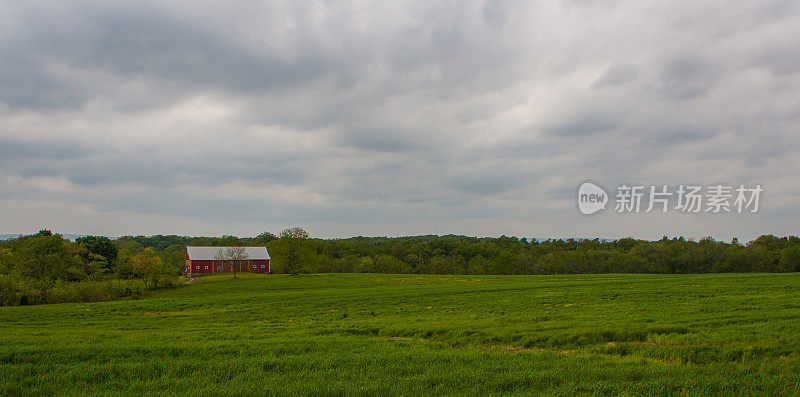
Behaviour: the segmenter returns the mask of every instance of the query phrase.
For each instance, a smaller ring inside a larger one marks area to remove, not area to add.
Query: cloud
[[[600,77],[592,83],[591,88],[616,87],[635,80],[641,70],[637,65],[620,63],[611,64]]]
[[[234,5],[177,2],[112,3],[10,2],[0,8],[0,204],[15,210],[0,213],[1,233],[28,233],[48,224],[63,231],[108,234],[170,233],[247,235],[300,223],[319,235],[467,233],[483,235],[641,237],[694,233],[746,239],[762,232],[793,233],[800,184],[794,178],[800,167],[792,148],[800,144],[800,59],[795,48],[800,10],[795,1],[718,3],[707,1],[683,1],[668,4],[627,1],[518,2],[477,0],[462,2],[247,2]],[[587,219],[578,215],[572,197],[579,183],[589,180],[600,184],[761,183],[769,194],[762,214],[741,222],[709,217],[670,216],[638,221],[606,214]]]
[[[576,119],[572,119],[565,121],[561,124],[551,128],[550,133],[562,136],[576,136],[587,135],[605,132],[616,128],[622,125],[620,121],[606,115],[578,115]]]
[[[18,140],[4,137],[0,137],[0,161],[5,162],[18,161],[27,159],[42,160],[66,160],[84,158],[91,154],[99,151],[98,147],[93,147],[82,142],[78,144],[67,142],[39,142]]]
[[[416,149],[422,149],[425,145],[423,136],[414,136],[403,131],[371,130],[361,130],[355,129],[345,131],[342,135],[340,143],[342,146],[358,148],[362,150],[394,152],[405,151]]]

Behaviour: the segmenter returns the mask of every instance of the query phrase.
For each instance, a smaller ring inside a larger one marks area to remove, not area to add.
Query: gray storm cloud
[[[800,60],[794,39],[800,35],[800,10],[794,1],[756,2],[554,1],[374,2],[244,2],[229,6],[190,2],[11,2],[0,6],[0,233],[28,233],[47,226],[63,232],[107,234],[252,234],[298,224],[319,236],[455,233],[539,237],[659,237],[663,234],[747,239],[763,233],[796,234],[800,218],[800,161],[794,152],[800,140]],[[766,190],[761,213],[748,216],[619,216],[607,213],[585,218],[575,210],[573,191],[587,179],[612,187],[621,184],[762,184]]]

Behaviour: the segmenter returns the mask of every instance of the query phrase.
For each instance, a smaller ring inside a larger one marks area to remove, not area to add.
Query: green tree
[[[0,274],[5,274],[9,271],[12,266],[13,262],[13,255],[11,250],[6,248],[2,248],[4,249],[0,249]]]
[[[485,275],[487,271],[487,267],[489,263],[482,255],[478,254],[469,260],[467,266],[467,274],[478,275]]]
[[[358,260],[355,266],[354,271],[356,273],[374,273],[375,269],[373,260],[369,257],[363,257]]]
[[[390,255],[383,254],[379,256],[375,262],[374,267],[376,272],[381,273],[392,273],[397,274],[406,273],[410,273],[411,271],[410,267],[402,261]]]
[[[81,268],[82,261],[71,252],[68,241],[64,240],[61,235],[40,233],[36,235],[21,237],[16,243],[16,248],[13,254],[15,267],[22,275],[40,280],[45,279],[55,280],[60,279],[74,281],[85,279],[87,275]]]
[[[158,278],[163,272],[163,261],[151,248],[147,248],[139,253],[132,256],[130,260],[130,263],[133,273],[144,281],[146,287],[152,288]]]
[[[270,232],[266,231],[260,234],[255,238],[258,243],[266,245],[276,239],[277,239],[277,236]]]
[[[101,279],[107,276],[110,272],[110,268],[108,263],[105,257],[93,253],[87,252],[84,262],[83,268],[88,276],[92,279]]]
[[[237,246],[241,245],[240,240],[238,237],[231,235],[224,235],[223,237],[219,239],[219,245],[226,246]]]
[[[78,244],[85,247],[89,252],[104,257],[109,264],[113,262],[117,259],[118,249],[109,238],[101,236],[87,236],[78,238],[74,241]]]
[[[282,231],[273,245],[273,250],[279,265],[283,273],[296,274],[302,269],[302,265],[311,259],[312,255],[311,245],[309,239],[309,234],[303,229],[299,227],[293,227]]]
[[[795,272],[800,271],[800,246],[791,246],[782,250],[779,261],[780,265],[779,267],[779,271],[784,272]]]

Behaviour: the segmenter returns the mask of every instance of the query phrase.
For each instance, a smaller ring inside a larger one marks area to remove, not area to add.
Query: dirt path
[[[180,284],[188,284],[192,283],[197,279],[195,278],[189,278],[188,280]]]

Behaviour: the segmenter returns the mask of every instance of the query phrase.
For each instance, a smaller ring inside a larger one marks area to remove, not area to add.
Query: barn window
[[[200,268],[200,266],[196,266],[196,269],[199,270]]]
[[[265,268],[265,265],[261,265],[261,268]]]
[[[206,264],[205,269],[208,269],[208,266]]]

